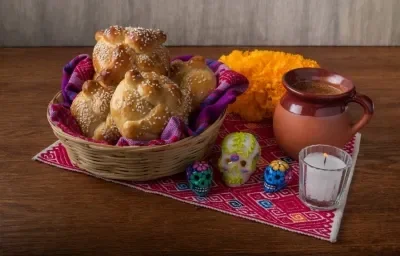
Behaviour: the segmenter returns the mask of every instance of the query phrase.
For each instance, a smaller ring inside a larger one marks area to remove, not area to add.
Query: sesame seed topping
[[[102,69],[106,67],[105,66],[109,61],[112,48],[107,44],[101,41],[99,41],[95,46],[93,52],[93,57],[97,59],[99,63],[102,67]],[[97,72],[99,72],[98,70]]]
[[[112,96],[112,92],[104,89],[98,84],[99,87],[88,93],[83,93],[83,91],[75,98],[71,107],[71,110],[81,129],[82,133],[86,136],[92,137],[95,130],[101,123],[105,121],[109,112],[109,105]]]

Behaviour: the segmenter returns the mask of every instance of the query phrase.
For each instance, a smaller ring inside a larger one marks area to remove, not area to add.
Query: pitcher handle
[[[368,96],[357,93],[355,93],[355,95],[349,100],[349,104],[350,102],[354,102],[362,106],[364,110],[364,111],[363,115],[359,121],[352,126],[351,131],[352,135],[356,134],[356,133],[364,127],[370,120],[371,119],[374,112],[374,104],[373,102]]]

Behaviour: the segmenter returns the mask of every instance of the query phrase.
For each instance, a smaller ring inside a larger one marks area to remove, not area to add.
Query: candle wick
[[[324,155],[324,166],[325,166],[328,154],[326,153],[322,154]]]

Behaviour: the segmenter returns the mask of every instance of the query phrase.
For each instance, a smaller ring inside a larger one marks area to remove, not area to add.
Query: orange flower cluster
[[[291,54],[282,52],[262,50],[245,51],[234,50],[230,54],[221,56],[219,60],[225,64],[234,71],[238,72],[247,77],[249,81],[249,87],[245,93],[238,97],[234,103],[230,105],[228,111],[239,114],[242,118],[248,121],[260,121],[265,118],[271,117],[275,107],[285,92],[285,89],[282,84],[282,78],[285,73],[295,68],[308,67],[319,67],[318,63],[314,60],[306,59],[302,56],[297,54]]]

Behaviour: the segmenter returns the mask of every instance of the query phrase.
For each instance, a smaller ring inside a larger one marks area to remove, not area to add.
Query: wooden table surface
[[[191,205],[156,195],[146,193],[83,175],[69,172],[30,160],[35,154],[56,140],[46,120],[46,105],[60,87],[61,72],[63,65],[79,53],[91,53],[91,48],[60,48],[0,49],[0,245],[0,255],[110,255],[121,254],[142,255],[219,255],[223,252],[240,255],[265,255],[272,252],[277,252],[283,255],[393,255],[400,252],[400,151],[400,48],[362,48],[270,47],[270,49],[302,54],[317,61],[324,67],[338,72],[351,78],[359,91],[370,96],[375,102],[376,112],[372,120],[362,132],[361,147],[337,243],[331,243]],[[230,52],[234,48],[170,48],[172,56],[189,53],[214,58]],[[354,106],[354,117],[361,112]]]

